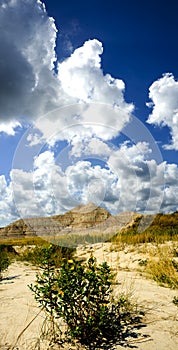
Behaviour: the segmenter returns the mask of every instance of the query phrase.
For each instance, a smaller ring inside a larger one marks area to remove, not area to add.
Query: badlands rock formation
[[[0,229],[0,236],[6,238],[15,237],[36,236],[57,235],[73,233],[77,234],[100,233],[110,233],[115,234],[123,228],[132,223],[135,218],[138,214],[131,212],[122,213],[114,216],[109,213],[106,209],[99,207],[92,203],[85,205],[80,205],[69,211],[64,214],[48,217],[34,218],[20,219],[5,227]]]

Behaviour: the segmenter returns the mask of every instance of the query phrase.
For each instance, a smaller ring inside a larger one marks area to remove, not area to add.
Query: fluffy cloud
[[[176,196],[178,192],[178,168],[176,164],[168,164],[164,162],[157,164],[154,159],[148,159],[147,155],[151,152],[147,144],[143,142],[136,145],[130,145],[127,143],[121,146],[119,150],[113,152],[108,161],[118,174],[118,176],[120,187],[120,200],[118,210],[134,210],[149,213],[155,213],[160,211],[165,212],[173,211],[177,210]],[[170,201],[172,196],[172,202]]]
[[[72,148],[71,152],[71,156],[78,157],[84,156],[87,157],[87,156],[91,158],[97,155],[97,159],[101,157],[102,160],[107,160],[112,151],[112,145],[105,142],[99,139],[94,137],[92,138],[86,138],[83,140],[79,137],[75,136],[72,140],[71,144]]]
[[[57,62],[55,47],[57,31],[53,18],[49,18],[44,5],[40,0],[2,0],[0,6],[0,21],[1,25],[0,38],[1,45],[0,52],[0,130],[13,136],[16,129],[22,125],[33,125],[22,138],[16,150],[9,184],[4,176],[0,176],[0,213],[1,225],[19,217],[44,216],[62,213],[79,204],[91,201],[101,204],[114,213],[126,210],[135,210],[143,212],[173,211],[177,209],[178,181],[178,168],[176,164],[168,164],[162,161],[155,143],[146,129],[132,114],[135,106],[126,102],[124,97],[125,85],[122,80],[103,73],[101,59],[103,52],[102,43],[95,39],[86,41],[82,46],[74,50],[69,57],[62,62]],[[178,149],[178,84],[172,74],[165,74],[162,78],[154,82],[150,88],[149,96],[152,102],[149,106],[153,108],[147,122],[159,125],[167,125],[171,130],[172,144],[165,147]],[[110,142],[124,130],[130,142],[126,142],[117,148]],[[58,141],[65,141],[69,147],[56,156],[52,150],[56,150]],[[87,160],[92,157],[98,160],[98,165]],[[19,168],[22,162],[28,163],[28,167]],[[131,128],[124,129],[129,124]]]
[[[45,112],[54,107],[58,103],[60,92],[60,85],[55,77],[53,70],[56,58],[55,53],[55,44],[57,31],[53,19],[48,17],[44,6],[41,1],[33,0],[2,0],[0,7],[0,21],[1,25],[0,38],[1,45],[0,52],[0,103],[1,107],[0,116],[1,123],[16,119],[21,120],[32,118]]]
[[[1,225],[19,217],[46,216],[62,213],[72,208],[81,203],[94,202],[99,205],[105,206],[108,210],[114,213],[125,211],[136,211],[148,213],[176,211],[178,209],[177,205],[178,185],[178,168],[176,164],[168,164],[164,162],[157,164],[154,159],[149,160],[147,156],[150,152],[148,145],[144,143],[140,143],[137,145],[126,143],[116,150],[112,149],[108,159],[106,168],[100,165],[94,165],[89,161],[76,159],[75,163],[67,164],[65,169],[62,169],[57,159],[52,151],[46,151],[35,157],[34,164],[34,168],[33,172],[29,172],[14,168],[11,172],[11,181],[9,185],[7,184],[4,176],[0,177],[0,189],[1,193],[0,208]]]
[[[67,59],[63,62],[58,64],[58,77],[64,90],[68,95],[72,96],[80,101],[86,102],[90,102],[92,101],[109,104],[118,106],[124,110],[130,112],[133,110],[133,105],[126,103],[123,97],[123,93],[125,89],[125,85],[123,81],[119,79],[115,79],[109,74],[104,75],[101,68],[101,58],[100,56],[103,52],[103,48],[101,42],[95,39],[84,42],[83,46],[75,50],[73,54]]]
[[[12,183],[11,184],[11,188],[13,195],[14,199],[14,203],[16,207],[18,214],[17,218],[19,217],[23,218],[32,216],[36,216],[38,212],[40,216],[40,211],[36,203],[36,199],[34,194],[33,179],[33,174],[30,172],[26,172],[20,169],[13,169],[10,174]]]
[[[149,93],[149,97],[153,102],[146,104],[153,109],[148,119],[147,123],[163,126],[167,125],[170,129],[171,135],[172,137],[171,144],[165,146],[166,149],[173,149],[178,150],[178,83],[175,79],[173,75],[168,73],[161,78],[156,81],[150,86]]]
[[[13,196],[12,183],[8,184],[6,180],[4,175],[1,175],[0,178],[0,220],[1,226],[2,226],[7,223],[11,222],[17,218],[18,217],[18,213],[14,202],[13,200]]]
[[[85,142],[90,138],[97,136],[102,140],[110,140],[118,135],[125,126],[131,119],[131,115],[122,109],[120,107],[102,103],[93,103],[95,102],[89,104],[79,103],[57,109],[38,119],[35,124],[35,133],[37,128],[41,133],[44,140],[51,146],[60,140],[67,140],[74,143],[74,138]],[[32,134],[34,130],[30,130]]]
[[[113,197],[113,193],[115,189],[115,200],[119,198],[119,192],[116,184],[118,180],[116,175],[109,170],[110,169],[101,168],[101,166],[92,166],[91,162],[87,161],[78,161],[75,165],[67,167],[66,174],[69,190],[71,195],[78,199],[81,203],[93,202],[100,206],[105,200],[106,195],[108,198]]]
[[[140,142],[136,145],[125,142],[118,150],[112,153],[108,161],[114,171],[118,174],[120,190],[120,200],[118,209],[123,211],[128,210],[147,212],[152,211],[152,207],[157,212],[159,211],[162,201],[161,191],[159,190],[156,195],[156,208],[153,204],[153,198],[155,197],[155,193],[156,187],[152,185],[153,179],[158,176],[156,175],[157,167],[155,160],[147,160],[147,156],[151,151],[147,143],[143,142]],[[151,166],[153,162],[155,167],[154,171]],[[150,199],[152,203],[150,206]]]
[[[101,66],[101,55],[103,51],[102,43],[95,39],[86,41],[83,46],[76,49],[69,58],[60,63],[56,62],[55,46],[57,34],[57,30],[53,18],[48,17],[44,4],[39,0],[3,0],[0,9],[1,30],[0,35],[1,46],[0,55],[0,102],[1,106],[0,117],[0,130],[10,134],[14,133],[14,129],[22,123],[33,122],[45,136],[51,137],[55,129],[56,140],[61,137],[60,133],[63,129],[68,127],[65,137],[71,139],[75,133],[71,131],[73,124],[81,123],[77,130],[77,134],[82,133],[88,129],[91,135],[97,124],[105,126],[105,130],[101,126],[96,128],[104,138],[110,138],[121,130],[130,119],[130,115],[133,110],[133,105],[125,102],[124,95],[125,84],[122,80],[113,78],[108,74],[104,75]],[[110,118],[102,105],[88,108],[87,103],[106,104],[113,107]],[[77,117],[76,119],[75,105],[79,103],[83,103],[85,107],[77,110]],[[106,131],[108,125],[115,125],[115,130],[109,129],[110,137]],[[70,110],[63,107],[71,105]],[[44,120],[38,118],[45,115]],[[90,127],[86,127],[86,123],[90,123]]]

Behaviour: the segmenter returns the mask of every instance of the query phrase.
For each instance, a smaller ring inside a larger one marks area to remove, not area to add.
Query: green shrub
[[[77,339],[81,343],[91,348],[105,342],[113,342],[120,337],[123,338],[126,328],[133,323],[140,322],[141,315],[128,299],[127,296],[121,295],[116,302],[113,298],[112,288],[114,283],[114,276],[110,268],[106,262],[98,266],[95,259],[92,256],[85,265],[78,261],[73,259],[64,259],[58,272],[53,266],[46,262],[41,275],[37,274],[37,281],[35,285],[31,285],[30,288],[35,295],[36,299],[52,318],[57,320],[62,318],[67,326],[67,335],[73,339]]]
[[[11,261],[9,256],[8,255],[8,251],[6,246],[4,245],[0,245],[0,280],[2,279],[2,275],[3,271],[5,271],[8,267],[9,266]]]
[[[173,302],[177,307],[178,305],[178,296],[174,296],[173,301]]]
[[[140,259],[138,263],[140,267],[141,266],[142,267],[143,266],[147,266],[148,262],[148,259]]]
[[[61,247],[57,245],[51,244],[47,244],[42,246],[37,246],[33,248],[27,248],[24,252],[24,253],[19,256],[19,260],[29,262],[37,266],[43,266],[46,264],[46,260],[51,266],[55,265],[56,266],[60,266],[62,259],[65,258],[70,259],[75,251],[75,249],[74,248],[66,247]]]

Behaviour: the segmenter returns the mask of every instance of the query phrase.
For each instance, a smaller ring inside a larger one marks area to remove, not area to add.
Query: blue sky
[[[178,6],[177,1],[145,1],[113,0],[105,2],[98,0],[87,2],[80,1],[36,0],[0,0],[0,21],[1,25],[0,40],[0,216],[0,227],[19,218],[54,215],[65,212],[79,204],[84,204],[91,201],[106,208],[114,214],[127,210],[145,213],[170,212],[178,210],[178,66],[177,18]]]

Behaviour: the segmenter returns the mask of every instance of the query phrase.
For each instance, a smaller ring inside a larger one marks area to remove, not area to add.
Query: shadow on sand
[[[0,283],[4,282],[3,283],[5,284],[10,283],[14,283],[14,280],[19,278],[21,275],[15,275],[13,276],[3,277],[0,279]]]

